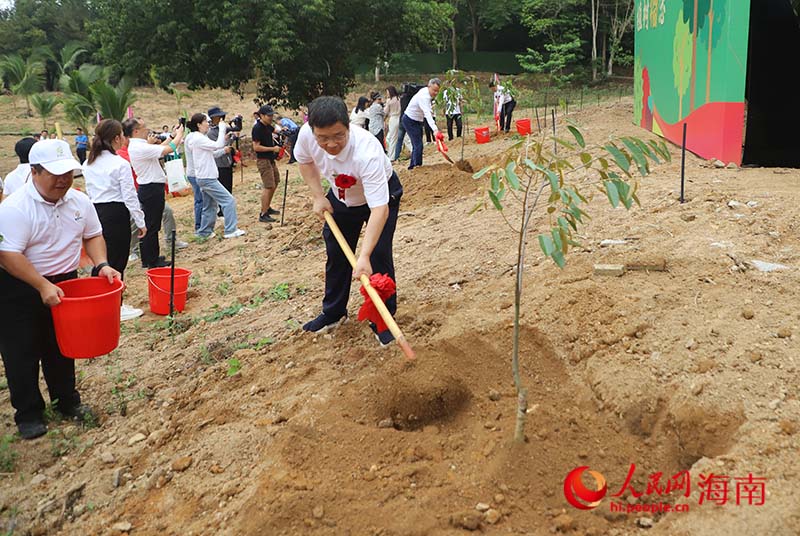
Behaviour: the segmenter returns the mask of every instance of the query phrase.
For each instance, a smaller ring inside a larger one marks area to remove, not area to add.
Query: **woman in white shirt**
[[[387,94],[387,100],[384,107],[385,114],[388,122],[388,126],[386,142],[386,151],[390,158],[393,157],[397,143],[399,130],[401,111],[401,106],[398,93],[394,86],[388,86],[386,90]]]
[[[217,216],[217,205],[221,208],[225,222],[223,237],[227,239],[243,236],[245,231],[237,228],[238,222],[237,211],[235,198],[222,185],[218,179],[219,174],[214,158],[214,152],[223,148],[227,154],[231,151],[231,147],[225,145],[228,125],[222,120],[219,124],[219,134],[216,141],[210,140],[206,135],[210,127],[207,115],[200,113],[195,113],[187,124],[190,131],[184,142],[187,155],[187,159],[191,159],[193,172],[197,183],[203,194],[203,205],[200,228],[196,232],[197,236],[207,238],[213,235]]]
[[[115,152],[125,143],[121,122],[111,119],[105,119],[97,125],[88,156],[82,168],[87,194],[94,205],[103,229],[103,236],[106,243],[108,264],[123,276],[128,262],[131,241],[130,222],[132,218],[139,231],[139,238],[144,237],[147,231],[143,213],[137,196],[130,164]],[[128,320],[142,315],[144,311],[121,304],[121,320]]]
[[[367,105],[370,101],[362,95],[358,100],[356,107],[352,111],[350,115],[350,124],[355,125],[361,128],[367,128],[367,122],[368,118]]]

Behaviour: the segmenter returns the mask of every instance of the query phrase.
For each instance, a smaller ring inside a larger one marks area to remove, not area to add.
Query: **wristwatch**
[[[94,277],[98,276],[100,271],[105,267],[110,266],[108,262],[101,262],[101,263],[92,268],[91,274],[93,278]]]

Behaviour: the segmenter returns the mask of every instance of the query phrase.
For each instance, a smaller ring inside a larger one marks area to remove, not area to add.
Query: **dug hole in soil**
[[[642,208],[625,213],[596,198],[564,271],[543,260],[535,247],[535,233],[549,225],[545,215],[535,217],[525,276],[520,361],[529,404],[524,444],[513,443],[516,397],[510,366],[515,239],[496,210],[477,208],[483,185],[427,147],[424,167],[409,172],[396,166],[405,189],[394,244],[399,293],[398,322],[417,353],[417,362],[406,363],[397,347],[379,349],[369,328],[353,319],[362,300],[355,285],[351,288],[350,321],[322,337],[303,333],[298,326],[318,313],[323,291],[324,245],[305,190],[294,166],[278,165],[290,171],[285,227],[256,224],[260,191],[254,165],[233,185],[245,238],[194,243],[179,253],[178,265],[194,270],[186,309],[172,333],[155,314],[124,325],[121,347],[110,356],[77,364],[82,397],[99,410],[100,427],[86,430],[64,423],[50,423],[56,434],[20,447],[14,475],[2,477],[2,521],[34,534],[206,534],[455,535],[477,530],[484,534],[669,535],[798,534],[797,488],[798,416],[797,269],[765,274],[732,261],[758,259],[799,267],[796,199],[800,175],[794,170],[718,170],[693,157],[688,158],[689,203],[677,203],[678,159],[642,181]],[[691,472],[691,494],[612,498],[627,504],[658,502],[691,504],[689,513],[620,513],[609,510],[610,496],[621,488],[631,464],[636,464],[632,487],[643,492],[652,473]],[[710,473],[768,478],[764,506],[699,505],[699,475]],[[631,124],[631,101],[570,114],[591,144],[619,135],[649,136]],[[584,512],[568,505],[563,492],[565,475],[582,465],[604,474],[610,491],[599,507]],[[464,157],[473,170],[483,169],[515,141],[513,136],[496,136],[486,145],[467,140]],[[655,257],[665,258],[667,271],[630,272],[621,277],[594,276],[593,265],[632,262]],[[126,304],[147,308],[145,272],[133,265],[127,278]],[[170,199],[182,229],[191,225],[191,198]],[[7,391],[1,391],[0,410],[8,433],[13,427]],[[609,238],[625,242],[608,248],[599,244]]]

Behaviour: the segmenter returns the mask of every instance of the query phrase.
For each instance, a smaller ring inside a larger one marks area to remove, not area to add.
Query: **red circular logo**
[[[566,477],[564,483],[564,494],[567,501],[573,506],[579,509],[586,510],[592,509],[599,505],[601,500],[607,494],[607,484],[605,478],[601,473],[590,470],[588,466],[582,466],[571,471]],[[591,490],[585,486],[581,478],[585,471],[594,478],[596,486],[596,490]]]

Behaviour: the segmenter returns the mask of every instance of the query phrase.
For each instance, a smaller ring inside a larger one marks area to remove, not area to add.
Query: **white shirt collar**
[[[50,202],[43,198],[37,188],[32,178],[26,185],[26,191],[31,198],[35,201],[52,207],[58,207],[62,205],[67,202],[69,197],[71,193],[71,189],[67,191],[65,195],[55,203]]]

